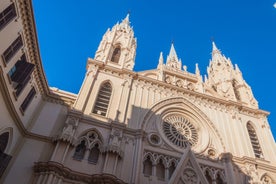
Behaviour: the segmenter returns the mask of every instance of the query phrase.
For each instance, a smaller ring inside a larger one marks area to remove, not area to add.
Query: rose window
[[[174,116],[170,116],[164,119],[163,124],[163,131],[166,137],[174,144],[179,147],[183,148],[187,147],[187,144],[190,144],[192,146],[196,144],[198,140],[198,135],[196,129],[192,123],[183,117],[178,115],[172,115]]]

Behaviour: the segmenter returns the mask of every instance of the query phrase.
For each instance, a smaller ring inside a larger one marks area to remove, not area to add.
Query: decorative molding
[[[124,184],[126,183],[115,176],[110,174],[101,173],[103,174],[92,174],[81,173],[77,171],[75,171],[69,168],[64,166],[64,165],[57,162],[50,161],[48,162],[36,162],[33,168],[36,175],[40,174],[51,173],[52,173],[57,176],[64,179],[68,179],[74,181],[83,182],[87,184],[92,183],[101,183],[120,184]]]

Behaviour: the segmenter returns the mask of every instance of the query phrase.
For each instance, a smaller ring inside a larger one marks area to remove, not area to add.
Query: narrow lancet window
[[[143,166],[143,172],[145,176],[151,176],[152,174],[152,165],[153,167],[151,160],[149,156],[148,156],[146,160],[144,161]]]
[[[81,160],[85,157],[84,156],[86,149],[85,140],[82,140],[78,146],[76,148],[73,158],[77,160]]]
[[[119,63],[119,61],[121,53],[121,49],[119,46],[115,48],[112,55],[111,60],[111,61],[115,63]]]
[[[94,106],[93,113],[98,114],[103,116],[107,116],[106,115],[108,108],[111,95],[112,91],[111,83],[107,82],[103,84],[102,84],[98,93],[98,95]]]
[[[99,146],[97,143],[91,150],[89,156],[88,161],[93,164],[97,164],[99,157],[100,153]]]
[[[247,123],[247,128],[251,143],[255,156],[255,157],[260,158],[264,157],[263,156],[261,148],[259,142],[257,135],[253,127],[250,123]]]

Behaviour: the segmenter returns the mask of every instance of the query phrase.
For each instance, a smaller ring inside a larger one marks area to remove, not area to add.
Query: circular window
[[[178,115],[171,115],[173,116],[166,117],[163,122],[162,128],[165,135],[168,139],[169,140],[177,146],[183,148],[187,147],[187,143],[193,146],[197,143],[198,139],[198,135],[196,129],[192,123],[183,117]]]
[[[157,134],[153,133],[149,135],[149,139],[148,139],[150,143],[151,144],[155,146],[157,146],[161,144],[161,139]]]

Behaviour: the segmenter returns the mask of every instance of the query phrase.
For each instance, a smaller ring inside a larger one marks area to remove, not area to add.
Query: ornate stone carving
[[[183,174],[181,178],[184,183],[185,184],[197,184],[198,180],[198,177],[196,173],[193,169],[189,168],[185,168],[187,169],[184,169]]]
[[[78,127],[79,120],[77,118],[69,116],[66,121],[63,129],[60,135],[57,136],[58,141],[59,140],[61,140],[71,143],[72,145],[75,140],[75,134],[74,136],[76,129],[77,125]]]

